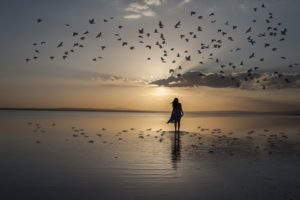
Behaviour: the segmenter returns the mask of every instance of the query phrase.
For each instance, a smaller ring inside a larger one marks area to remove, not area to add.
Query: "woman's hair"
[[[179,102],[178,98],[174,98],[173,103],[172,101],[172,106],[173,108],[177,108],[179,106]]]

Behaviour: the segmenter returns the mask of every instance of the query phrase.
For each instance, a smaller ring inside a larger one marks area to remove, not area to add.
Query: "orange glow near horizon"
[[[167,111],[171,110],[170,102],[176,97],[179,99],[183,106],[184,111],[269,111],[292,110],[300,110],[300,94],[299,89],[255,91],[225,88],[218,89],[205,87],[193,88],[173,88],[153,86],[116,86],[94,85],[59,86],[54,85],[50,87],[40,87],[43,89],[30,90],[25,87],[19,89],[11,90],[6,92],[1,99],[0,107],[18,107],[51,108],[84,108],[132,110]]]

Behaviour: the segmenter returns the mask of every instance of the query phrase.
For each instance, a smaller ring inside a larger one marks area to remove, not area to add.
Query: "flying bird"
[[[234,41],[234,39],[232,37],[228,37],[229,42],[230,41]]]
[[[164,26],[162,23],[162,21],[159,21],[159,28],[161,28],[161,30]]]
[[[101,32],[97,34],[96,38],[97,38],[101,37],[102,33],[103,32]]]
[[[90,19],[89,20],[89,24],[95,24],[95,22],[94,18]]]
[[[249,57],[249,59],[254,58],[255,57],[255,53],[252,53]]]
[[[63,46],[63,42],[60,42],[57,46],[57,48],[62,47]]]
[[[144,33],[144,29],[142,28],[140,29],[138,29],[139,34],[143,34]]]
[[[252,31],[250,26],[246,31],[245,33],[247,34],[248,33]]]
[[[178,21],[175,25],[174,27],[177,28],[179,28],[180,24],[181,26],[181,21]]]
[[[286,35],[287,31],[287,29],[285,28],[281,31],[281,35]]]

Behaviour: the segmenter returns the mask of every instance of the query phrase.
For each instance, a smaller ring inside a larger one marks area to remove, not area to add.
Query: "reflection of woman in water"
[[[172,111],[171,116],[168,122],[166,123],[174,123],[175,130],[175,134],[177,132],[179,132],[180,128],[180,121],[182,116],[184,115],[181,103],[180,104],[178,98],[175,98],[172,103],[173,110]]]
[[[171,146],[172,144],[171,148],[172,148],[171,154],[171,158],[173,166],[173,169],[177,170],[177,164],[180,162],[181,158],[181,146],[180,135],[179,133],[175,133],[175,137],[173,138],[170,137],[171,141]]]

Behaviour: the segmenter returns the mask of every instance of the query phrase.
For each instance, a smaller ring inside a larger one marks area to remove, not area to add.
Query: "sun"
[[[160,96],[158,97],[165,96],[169,96],[170,94],[170,89],[165,87],[159,86],[161,87],[155,87],[152,92],[152,95],[155,96]]]

